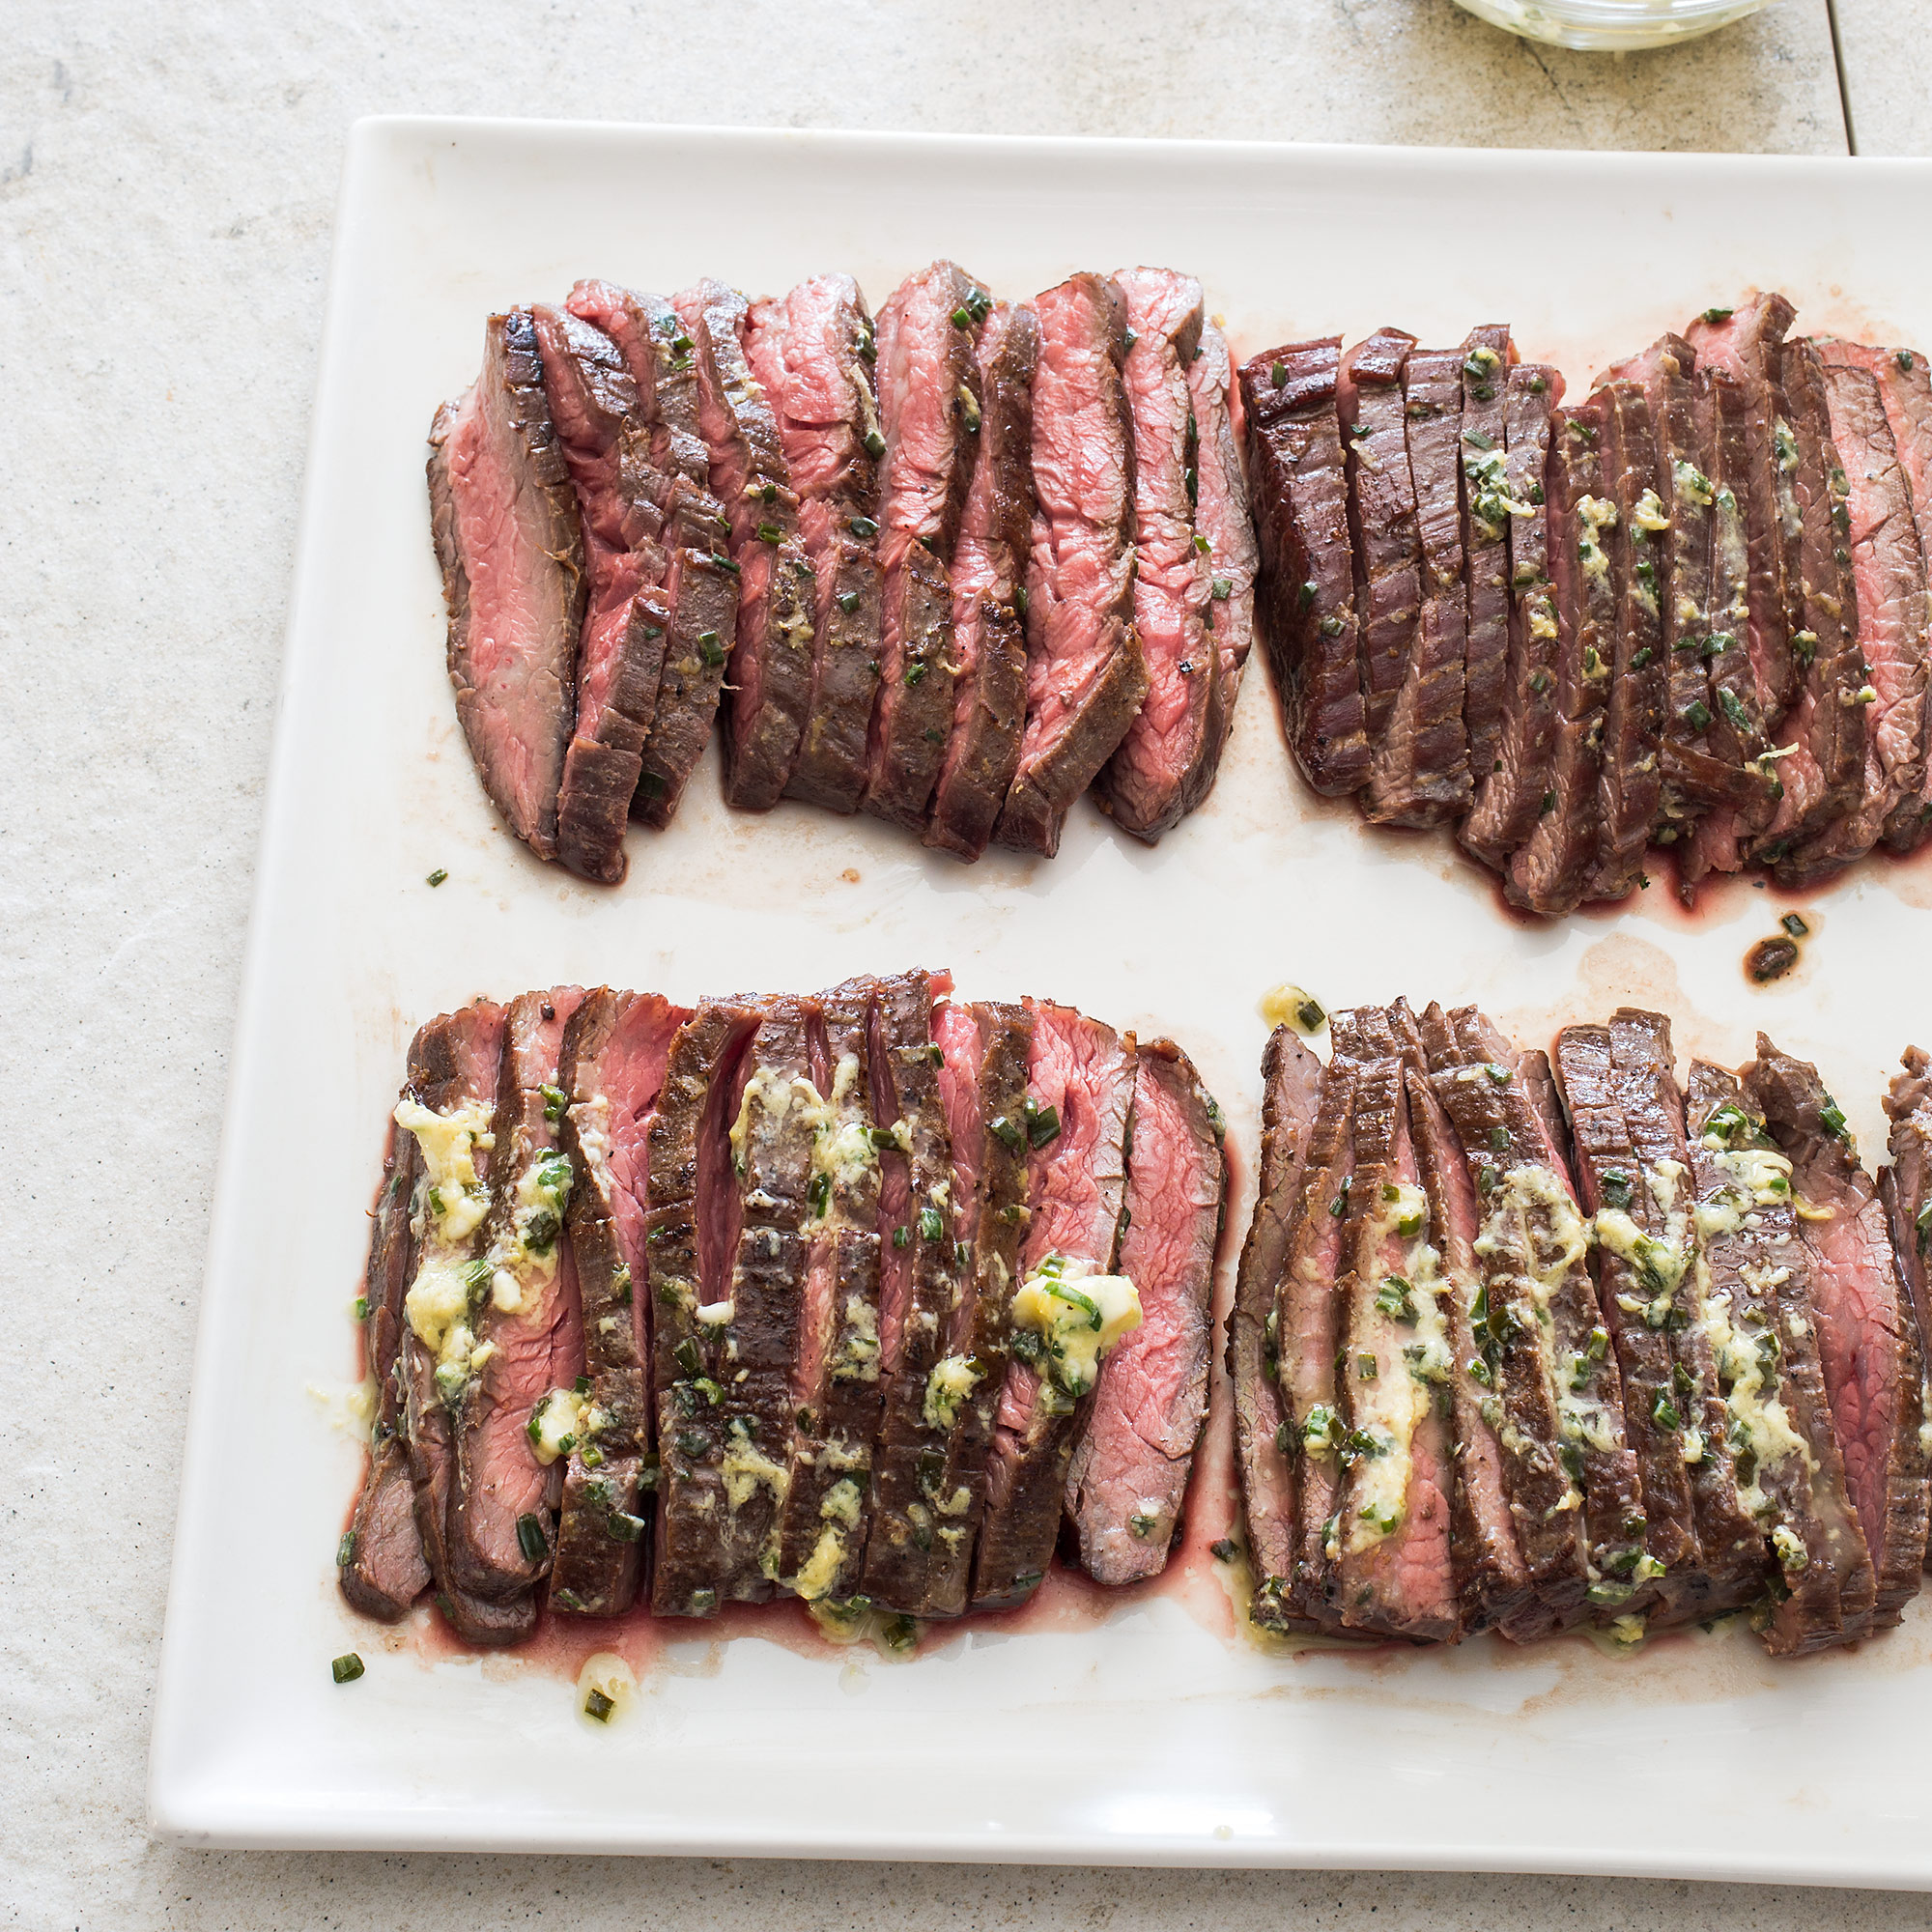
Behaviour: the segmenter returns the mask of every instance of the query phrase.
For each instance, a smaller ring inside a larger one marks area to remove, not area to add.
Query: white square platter
[[[1282,340],[1396,322],[1435,341],[1496,319],[1580,386],[1593,370],[1753,283],[1785,288],[1806,328],[1917,343],[1932,332],[1931,163],[949,138],[390,119],[358,124],[349,145],[270,786],[216,1193],[150,1775],[155,1829],[195,1844],[1550,1870],[1905,1886],[1932,1884],[1932,1612],[1856,1654],[1774,1665],[1738,1631],[1612,1659],[1578,1639],[1516,1654],[1488,1639],[1439,1653],[1269,1657],[1233,1634],[1212,1582],[1130,1602],[1098,1626],[932,1636],[914,1664],[825,1661],[754,1639],[679,1641],[607,1731],[585,1725],[568,1682],[505,1661],[430,1662],[342,1609],[330,1558],[361,1453],[340,1418],[354,1356],[350,1320],[384,1125],[414,1025],[473,996],[574,980],[664,989],[810,988],[862,969],[946,964],[973,996],[1050,995],[1187,1047],[1226,1108],[1239,1160],[1222,1296],[1251,1193],[1264,990],[1293,980],[1327,1001],[1478,999],[1527,1040],[1632,999],[1673,1013],[1681,1051],[1743,1060],[1759,1024],[1821,1065],[1868,1149],[1883,1145],[1878,1095],[1907,1038],[1931,1033],[1932,873],[1869,867],[1810,902],[1805,965],[1772,990],[1747,990],[1738,961],[1784,907],[1741,884],[1686,923],[1659,882],[1632,907],[1536,930],[1511,922],[1445,841],[1374,835],[1293,779],[1257,664],[1217,791],[1152,852],[1080,809],[1053,863],[998,855],[966,868],[880,828],[786,806],[762,820],[724,811],[710,756],[668,835],[633,834],[630,883],[603,891],[538,864],[496,823],[453,723],[421,465],[431,411],[474,374],[485,314],[599,274],[668,292],[706,272],[765,293],[830,266],[853,270],[877,305],[906,271],[942,253],[1016,298],[1083,269],[1159,261],[1198,273],[1240,357]],[[1196,1491],[1197,1540],[1220,1533],[1225,1457]],[[327,1662],[356,1647],[368,1676],[338,1690]]]

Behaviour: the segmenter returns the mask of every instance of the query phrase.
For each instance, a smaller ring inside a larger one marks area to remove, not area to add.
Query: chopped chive
[[[1686,709],[1683,715],[1685,721],[1693,730],[1701,730],[1710,724],[1712,715],[1708,707],[1700,700],[1693,700]]]
[[[1037,1150],[1044,1148],[1057,1138],[1061,1130],[1061,1122],[1056,1108],[1050,1105],[1042,1108],[1029,1094],[1024,1105],[1028,1138],[1033,1148]]]
[[[447,880],[449,874],[445,868],[439,867],[427,875],[426,883],[433,888],[439,887]]]
[[[929,1205],[921,1208],[919,1220],[919,1231],[922,1238],[930,1241],[936,1241],[943,1237],[944,1230],[943,1218],[936,1208]]]
[[[337,1685],[354,1682],[365,1675],[365,1665],[358,1654],[352,1652],[332,1659],[331,1667],[332,1681]]]
[[[541,1561],[548,1552],[549,1546],[542,1522],[535,1514],[526,1513],[518,1517],[516,1525],[519,1545],[526,1559],[532,1564]]]
[[[903,680],[906,686],[911,687],[918,685],[926,674],[928,668],[924,663],[915,663],[908,666],[905,671]]]
[[[866,435],[864,445],[867,455],[874,459],[882,457],[887,447],[885,440],[877,430],[869,430]]]
[[[1789,913],[1780,920],[1780,925],[1785,932],[1795,938],[1801,938],[1808,935],[1809,927],[1802,917],[1795,913]]]
[[[1210,1553],[1220,1563],[1232,1563],[1238,1553],[1236,1547],[1231,1540],[1224,1538],[1216,1541],[1209,1546]]]
[[[370,1304],[367,1295],[360,1295],[355,1298],[354,1305],[355,1318],[359,1321],[366,1319],[369,1312]]]
[[[901,1225],[893,1231],[893,1247],[897,1250],[902,1250],[909,1246],[911,1238],[911,1230],[909,1226]]]
[[[1729,319],[1734,311],[1729,307],[1718,307],[1714,306],[1702,311],[1702,319],[1708,324],[1718,324]]]
[[[344,1533],[339,1542],[336,1556],[336,1564],[338,1568],[347,1568],[353,1560],[356,1545],[356,1533],[352,1529]]]
[[[592,1719],[607,1724],[615,1707],[613,1700],[599,1689],[592,1687],[589,1690],[583,1706],[584,1714]]]
[[[873,520],[864,516],[851,519],[848,526],[852,534],[863,540],[869,540],[878,534],[879,525]]]
[[[758,540],[770,544],[778,544],[782,542],[784,533],[781,527],[769,522],[760,522],[756,532]]]
[[[1007,1116],[1001,1115],[991,1121],[989,1129],[1009,1150],[1017,1151],[1025,1144],[1027,1137],[1025,1129]]]

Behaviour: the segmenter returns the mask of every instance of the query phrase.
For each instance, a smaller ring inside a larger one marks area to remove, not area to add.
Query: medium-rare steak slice
[[[811,1038],[812,1078],[818,1094],[806,1234],[809,1240],[797,1354],[788,1484],[781,1530],[780,1577],[807,1602],[845,1603],[857,1589],[864,1558],[873,1446],[880,1411],[880,1147],[892,1138],[873,1112],[870,1028],[873,983],[859,980],[822,995]]]
[[[1402,413],[1406,429],[1406,455],[1387,436],[1379,390],[1359,388],[1361,413],[1354,427],[1355,494],[1365,519],[1386,481],[1378,472],[1383,463],[1406,469],[1417,543],[1419,603],[1406,664],[1362,794],[1365,813],[1374,822],[1427,827],[1463,814],[1471,798],[1463,706],[1467,616],[1460,510],[1462,352],[1415,352],[1403,364]],[[1370,604],[1375,605],[1377,581],[1371,580]]]
[[[718,1416],[724,1389],[715,1373],[714,1327],[729,1282],[731,1223],[738,1196],[727,1133],[734,1118],[739,1060],[760,1018],[755,1008],[736,1000],[703,1003],[671,1039],[663,1089],[647,1128],[646,1243],[650,1275],[650,1348],[659,1467],[650,1600],[655,1615],[707,1616],[718,1608],[725,1532],[724,1442]]]
[[[649,1122],[664,1082],[671,1038],[691,1014],[657,996],[599,988],[586,995],[564,1030],[556,1089],[547,1097],[546,1113],[559,1112],[560,1141],[575,1175],[565,1219],[579,1285],[586,1383],[554,1389],[530,1418],[531,1438],[540,1462],[567,1459],[548,1601],[553,1610],[610,1617],[631,1609],[639,1590],[652,1486],[648,1265],[644,1236],[647,1207]]]
[[[1904,1605],[1918,1589],[1927,1537],[1928,1503],[1922,1361],[1917,1324],[1902,1287],[1883,1206],[1857,1156],[1842,1116],[1811,1066],[1782,1054],[1760,1033],[1757,1060],[1743,1071],[1745,1087],[1792,1167],[1790,1179],[1801,1210],[1799,1234],[1808,1254],[1824,1379],[1848,1479],[1877,1579],[1872,1629],[1897,1624]]]
[[[1025,590],[1028,661],[1027,715],[1019,764],[993,837],[1005,846],[1053,856],[1066,812],[1120,744],[1148,692],[1147,669],[1132,619],[1135,526],[1132,422],[1121,370],[1126,350],[1124,307],[1109,282],[1084,272],[1041,294],[1033,304],[1041,335],[1035,379],[1032,457],[1037,501]]]
[[[974,351],[981,412],[970,484],[952,565],[952,650],[956,670],[951,731],[923,842],[972,861],[985,850],[1017,767],[1025,721],[1027,666],[1024,625],[1020,613],[1033,518],[1032,448],[1034,378],[1038,356],[1038,327],[1031,307],[995,301],[980,325]]]
[[[1499,751],[1508,700],[1510,581],[1509,562],[1510,507],[1498,499],[1507,473],[1509,407],[1514,349],[1508,325],[1482,325],[1471,330],[1461,348],[1461,533],[1465,561],[1467,639],[1463,679],[1463,715],[1472,789],[1492,773]],[[1534,472],[1535,486],[1541,491],[1542,465]],[[1537,506],[1524,502],[1523,512],[1533,512]]]
[[[701,428],[710,452],[710,487],[728,518],[730,563],[738,582],[735,641],[729,652],[729,702],[725,710],[725,799],[741,809],[765,810],[777,802],[797,757],[812,687],[815,577],[799,526],[799,507],[766,381],[774,353],[782,370],[783,311],[779,304],[761,303],[754,314],[736,291],[708,278],[673,298],[696,361]]]
[[[405,1296],[414,1274],[415,1246],[411,1225],[418,1168],[414,1137],[398,1131],[392,1119],[386,1138],[384,1172],[373,1217],[364,1281],[363,1350],[365,1374],[374,1380],[376,1395],[368,1465],[338,1561],[340,1589],[353,1609],[386,1623],[401,1620],[429,1584],[430,1577],[417,1525],[404,1428],[406,1392],[401,1373]]]
[[[1287,1609],[1298,1525],[1296,1451],[1282,1401],[1277,1302],[1288,1261],[1292,1229],[1300,1210],[1305,1168],[1322,1089],[1322,1065],[1286,1024],[1271,1034],[1264,1058],[1264,1126],[1255,1211],[1242,1248],[1233,1307],[1228,1318],[1226,1364],[1234,1398],[1236,1475],[1254,1589],[1248,1611],[1256,1626],[1277,1631],[1305,1627]]]
[[[984,1510],[987,1462],[1010,1352],[1012,1297],[1025,1234],[1029,1147],[1025,1103],[1034,1021],[1022,1006],[946,1004],[934,1015],[934,1037],[942,1052],[940,1090],[952,1153],[952,1222],[963,1288],[943,1327],[941,1357],[927,1377],[926,1405],[948,1433],[944,1470],[934,1487],[941,1519],[928,1557],[923,1616],[952,1616],[965,1610],[970,1597],[974,1549]]]
[[[1834,342],[1829,350],[1829,359],[1844,359],[1868,368],[1877,380],[1901,466],[1909,482],[1914,521],[1922,554],[1932,558],[1932,368],[1922,352],[1907,348],[1880,348]]]
[[[882,310],[877,333],[879,411],[884,440],[877,536],[885,585],[879,654],[880,685],[872,715],[865,806],[869,812],[911,829],[922,830],[953,719],[952,594],[948,572],[967,497],[982,413],[973,341],[991,299],[958,265],[941,260],[906,279]]]
[[[1445,1322],[1450,1365],[1441,1380],[1449,1394],[1455,1479],[1451,1495],[1450,1547],[1463,1628],[1470,1634],[1517,1621],[1530,1608],[1531,1581],[1510,1509],[1498,1426],[1501,1420],[1474,1320],[1483,1286],[1474,1248],[1481,1225],[1475,1183],[1450,1122],[1423,1068],[1411,1065],[1405,1069],[1406,1092],[1419,1180],[1427,1199],[1436,1305]]]
[[[1422,561],[1413,484],[1406,455],[1402,372],[1415,338],[1403,331],[1383,328],[1350,350],[1342,358],[1336,385],[1339,425],[1348,462],[1349,516],[1360,633],[1361,672],[1367,736],[1378,753],[1409,668],[1420,609]]]
[[[944,1354],[943,1332],[962,1288],[963,1264],[956,1256],[952,1220],[952,1150],[941,1086],[943,1053],[931,1035],[934,999],[950,988],[948,976],[918,971],[879,980],[873,1004],[870,1065],[875,1116],[893,1131],[895,1145],[882,1159],[880,1347],[883,1394],[881,1422],[873,1458],[870,1519],[862,1587],[875,1604],[915,1614],[924,1597],[929,1555],[952,1515],[964,1515],[964,1500],[942,1490],[948,1432],[944,1407],[928,1401],[933,1378]]]
[[[459,1587],[450,1573],[447,1520],[456,1468],[449,1395],[459,1395],[469,1376],[477,1342],[472,1321],[476,1301],[488,1291],[480,1253],[490,1203],[493,1113],[505,1032],[504,1009],[481,1002],[422,1027],[412,1043],[404,1099],[395,1120],[416,1139],[412,1216],[416,1242],[413,1272],[404,1302],[401,1372],[417,1527],[442,1616],[461,1639],[479,1648],[515,1644],[534,1630],[538,1606],[533,1592],[500,1604],[477,1598]]]
[[[575,713],[575,670],[587,589],[583,538],[577,503],[544,389],[532,311],[517,309],[489,319],[482,372],[469,392],[439,409],[430,435],[429,481],[433,527],[448,615],[447,667],[466,741],[485,790],[514,832],[544,859],[556,856],[558,793]]]
[[[1661,749],[1668,685],[1662,632],[1662,594],[1666,587],[1667,556],[1659,540],[1666,526],[1658,491],[1659,471],[1650,409],[1640,386],[1626,380],[1604,384],[1605,428],[1602,442],[1606,492],[1617,513],[1605,537],[1617,613],[1598,785],[1599,835],[1597,856],[1583,888],[1586,899],[1619,900],[1638,885],[1646,844],[1657,822],[1662,794]]]
[[[1889,1141],[1890,1165],[1880,1172],[1878,1185],[1887,1214],[1900,1279],[1916,1320],[1922,1368],[1932,1363],[1932,1286],[1928,1286],[1927,1255],[1932,1251],[1932,1061],[1917,1046],[1906,1049],[1900,1073],[1893,1076],[1884,1104],[1890,1122]],[[1932,1415],[1932,1395],[1922,1398],[1926,1414]]]
[[[1160,1574],[1176,1538],[1196,1448],[1208,1420],[1213,1275],[1225,1208],[1228,1177],[1218,1108],[1180,1049],[1163,1038],[1138,1046],[1120,1271],[1135,1284],[1143,1321],[1107,1357],[1081,1421],[1067,1476],[1066,1515],[1078,1536],[1081,1565],[1096,1581],[1114,1586]]]
[[[789,1444],[795,1422],[794,1378],[808,1248],[805,1227],[821,1108],[821,1098],[810,1077],[811,1004],[790,997],[760,1002],[756,1028],[740,1058],[732,1085],[728,1144],[732,1181],[718,1220],[727,1269],[725,1297],[699,1310],[706,1336],[707,1373],[721,1393],[710,1400],[709,1421],[722,1439],[723,1555],[715,1587],[724,1601],[767,1601],[781,1574],[781,1524],[789,1479]]]
[[[563,766],[558,801],[557,855],[574,872],[608,883],[620,882],[626,870],[623,840],[659,684],[670,613],[646,588],[664,581],[662,476],[650,460],[650,428],[639,387],[616,342],[592,324],[568,312],[541,305],[533,310],[546,395],[577,496],[583,534],[589,586],[577,665],[576,720]]]
[[[1233,726],[1236,702],[1254,637],[1255,590],[1259,559],[1239,454],[1231,356],[1225,338],[1211,319],[1204,323],[1200,345],[1185,369],[1197,429],[1196,541],[1206,543],[1210,575],[1208,623],[1213,641],[1220,736],[1204,748],[1202,763],[1188,785],[1199,801],[1211,789],[1224,745]]]
[[[1204,316],[1200,282],[1170,270],[1143,268],[1119,271],[1111,283],[1125,311],[1128,346],[1121,375],[1132,422],[1135,551],[1133,618],[1149,679],[1147,696],[1094,784],[1096,799],[1123,829],[1151,843],[1199,802],[1191,788],[1210,744],[1220,736],[1219,693],[1213,648],[1208,628],[1211,577],[1207,557],[1194,542],[1198,493],[1198,429],[1185,372],[1199,351]]]
[[[1348,1628],[1420,1640],[1447,1640],[1459,1634],[1460,1608],[1451,1553],[1453,1468],[1447,1380],[1452,1366],[1426,1192],[1421,1188],[1407,1121],[1403,1059],[1378,1051],[1395,1043],[1385,1015],[1373,1009],[1337,1018],[1354,1027],[1377,1056],[1356,1070],[1352,1182],[1342,1240],[1345,1272],[1336,1287],[1342,1328],[1338,1377],[1343,1425],[1338,1508],[1324,1530],[1339,1611]]]
[[[747,351],[776,419],[791,486],[798,496],[798,526],[813,567],[811,687],[797,758],[783,794],[848,813],[856,809],[866,781],[866,746],[878,675],[881,584],[872,546],[853,534],[853,526],[876,520],[879,499],[878,460],[884,449],[874,387],[875,339],[870,316],[853,277],[835,272],[802,281],[781,300],[757,304],[747,336]]]
[[[1747,646],[1770,723],[1779,719],[1795,697],[1802,676],[1792,649],[1788,497],[1780,494],[1779,422],[1786,413],[1779,351],[1796,311],[1780,294],[1754,292],[1737,309],[1710,309],[1688,326],[1684,333],[1702,364],[1726,370],[1744,386],[1747,473],[1731,485],[1744,508],[1748,551]]]
[[[1909,852],[1932,833],[1932,781],[1928,781],[1926,728],[1928,602],[1925,556],[1915,519],[1912,488],[1888,411],[1884,384],[1864,356],[1854,356],[1841,342],[1819,343],[1832,433],[1848,484],[1847,514],[1839,520],[1840,548],[1849,545],[1859,615],[1859,641],[1874,700],[1868,707],[1867,727],[1886,776],[1889,803],[1882,837],[1889,849]]]
[[[1687,1106],[1697,1224],[1704,1252],[1703,1316],[1724,1402],[1725,1433],[1744,1504],[1769,1538],[1778,1584],[1768,1592],[1764,1642],[1776,1655],[1796,1654],[1856,1638],[1868,1629],[1875,1581],[1856,1509],[1850,1500],[1819,1356],[1818,1321],[1790,1183],[1790,1163],[1777,1152],[1736,1075],[1702,1061],[1692,1061]]]
[[[1519,364],[1508,368],[1504,434],[1500,443],[1487,427],[1474,432],[1492,438],[1488,448],[1465,439],[1463,458],[1465,519],[1471,551],[1472,630],[1480,602],[1476,558],[1500,533],[1507,538],[1508,631],[1503,707],[1492,748],[1487,753],[1471,749],[1474,808],[1459,829],[1458,838],[1472,855],[1498,871],[1505,870],[1511,854],[1526,843],[1538,820],[1561,724],[1558,662],[1559,628],[1550,559],[1552,512],[1547,492],[1552,415],[1564,390],[1562,374],[1548,364]]]
[[[1608,410],[1600,392],[1575,408],[1552,412],[1548,483],[1550,596],[1558,627],[1548,666],[1531,673],[1531,689],[1539,673],[1551,678],[1555,720],[1546,765],[1521,764],[1520,781],[1535,792],[1535,810],[1527,838],[1510,860],[1505,892],[1510,901],[1548,917],[1566,916],[1580,903],[1599,840],[1598,796],[1605,705],[1616,646],[1617,604],[1605,533],[1617,522],[1617,508],[1605,493],[1602,447]]]
[[[987,1465],[987,1502],[975,1567],[974,1607],[998,1607],[1021,1602],[1036,1588],[1050,1560],[1059,1527],[1077,1403],[1092,1388],[1100,1351],[1138,1319],[1130,1286],[1113,1273],[1125,1193],[1125,1159],[1135,1078],[1135,1042],[1067,1008],[1029,999],[1034,1027],[1024,1115],[1030,1143],[1027,1231],[1013,1308],[1011,1350]]]
[[[1821,359],[1810,341],[1799,339],[1785,345],[1780,357],[1782,394],[1788,414],[1778,419],[1777,465],[1797,526],[1790,646],[1802,679],[1795,700],[1778,732],[1778,777],[1784,791],[1772,824],[1752,851],[1787,887],[1806,883],[1869,848],[1878,829],[1858,824],[1867,755],[1867,707],[1858,699],[1866,683],[1860,645],[1856,584],[1838,526],[1849,487],[1832,434]]]
[[[451,1578],[473,1596],[499,1602],[534,1588],[549,1573],[563,1471],[541,1458],[528,1423],[552,1391],[570,1390],[583,1371],[583,1349],[575,1264],[563,1227],[574,1179],[570,1158],[560,1146],[560,1109],[555,1106],[563,1032],[583,997],[581,988],[526,992],[508,1004],[491,1132],[490,1197],[469,1320],[476,1339],[460,1375],[446,1361],[437,1376],[450,1417],[456,1464],[447,1508],[446,1539]]]
[[[1344,795],[1358,788],[1367,776],[1369,758],[1345,468],[1337,411],[1339,337],[1269,350],[1242,366],[1239,375],[1252,507],[1260,556],[1258,617],[1289,745],[1309,785],[1325,796]]]

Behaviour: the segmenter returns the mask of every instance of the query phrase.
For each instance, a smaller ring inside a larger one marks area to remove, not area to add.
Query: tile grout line
[[[1836,0],[1825,0],[1832,40],[1834,66],[1841,106],[1841,115],[1849,156],[1856,156],[1859,153],[1853,111],[1848,88],[1840,27],[1836,10]]]

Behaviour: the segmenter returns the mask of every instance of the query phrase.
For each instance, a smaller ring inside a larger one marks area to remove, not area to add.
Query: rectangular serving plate
[[[1541,1870],[1906,1886],[1932,1883],[1932,1614],[1854,1654],[1774,1665],[1738,1631],[1613,1659],[1585,1642],[1281,1659],[1234,1636],[1206,1569],[1087,1628],[933,1635],[915,1664],[812,1659],[757,1639],[678,1641],[607,1732],[587,1727],[568,1683],[507,1660],[431,1662],[342,1609],[329,1561],[362,1452],[344,1419],[361,1252],[383,1125],[413,1025],[475,995],[578,979],[667,990],[814,986],[863,969],[945,963],[975,997],[1044,993],[1187,1046],[1226,1108],[1240,1159],[1221,1295],[1250,1200],[1264,990],[1293,980],[1331,1005],[1394,997],[1479,999],[1526,1039],[1634,999],[1675,1014],[1680,1047],[1738,1063],[1760,1023],[1822,1065],[1868,1147],[1883,1145],[1878,1094],[1923,1011],[1932,877],[1872,866],[1809,902],[1805,965],[1772,990],[1747,989],[1738,960],[1783,906],[1740,883],[1689,924],[1655,884],[1632,908],[1535,929],[1514,923],[1446,840],[1374,834],[1293,778],[1258,666],[1212,799],[1151,852],[1080,808],[1053,863],[998,854],[968,869],[878,827],[787,806],[761,819],[725,812],[709,757],[669,834],[633,837],[630,883],[601,891],[536,863],[496,822],[468,765],[443,675],[440,589],[427,536],[422,440],[434,406],[474,375],[485,313],[602,274],[668,292],[708,272],[761,293],[842,266],[880,302],[907,270],[943,252],[1015,298],[1082,268],[1165,262],[1199,274],[1240,356],[1280,340],[1397,322],[1435,341],[1494,318],[1580,386],[1592,370],[1752,283],[1784,287],[1807,327],[1910,342],[1932,313],[1932,255],[1912,246],[1932,184],[1928,163],[959,138],[388,119],[358,124],[349,145],[271,779],[216,1193],[150,1776],[156,1831],[193,1844]],[[1196,1489],[1197,1546],[1225,1519],[1225,1457]],[[368,1676],[338,1690],[327,1662],[358,1648]]]

